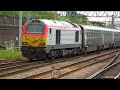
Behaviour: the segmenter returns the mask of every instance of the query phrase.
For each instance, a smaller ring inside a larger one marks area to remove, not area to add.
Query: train
[[[41,59],[45,60],[49,59],[53,59],[57,57],[64,57],[69,56],[69,57],[77,55],[85,54],[88,52],[95,51],[100,52],[100,51],[108,48],[112,48],[119,47],[120,45],[120,30],[108,28],[104,28],[102,27],[85,25],[77,24],[72,22],[68,22],[59,20],[38,19],[34,19],[27,22],[23,25],[22,32],[22,45],[21,47],[22,55],[30,60],[37,59]]]

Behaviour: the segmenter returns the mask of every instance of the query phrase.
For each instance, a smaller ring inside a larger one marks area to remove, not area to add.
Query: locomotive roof
[[[120,32],[120,30],[116,29],[106,28],[96,26],[84,25],[77,24],[69,22],[59,20],[55,20],[41,19],[34,19],[30,21],[37,20],[38,20],[49,26],[60,26],[67,27],[76,28],[74,27],[79,28],[84,27],[82,28],[86,29],[93,30],[91,29],[96,30],[109,31],[111,31]],[[79,27],[80,26],[82,27]]]
[[[86,29],[88,29],[93,30],[91,29],[96,30],[109,31],[111,31],[120,32],[120,30],[116,29],[109,28],[105,28],[96,26],[82,25],[79,25]]]
[[[59,26],[72,27],[76,27],[74,25],[68,22],[59,20],[54,20],[42,19],[38,19],[41,21],[45,24],[49,25],[50,26]]]

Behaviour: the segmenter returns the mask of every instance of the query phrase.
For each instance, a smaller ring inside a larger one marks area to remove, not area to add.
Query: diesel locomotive
[[[51,58],[53,59],[56,57],[61,57],[70,56],[81,54],[85,54],[86,52],[93,51],[98,51],[103,50],[107,48],[111,48],[118,47],[120,46],[120,30],[113,29],[107,28],[97,27],[95,26],[81,25],[70,22],[63,21],[57,20],[38,19],[34,19],[29,21],[23,25],[22,34],[22,48],[21,46],[22,55],[27,58],[31,60],[36,59],[47,59]]]

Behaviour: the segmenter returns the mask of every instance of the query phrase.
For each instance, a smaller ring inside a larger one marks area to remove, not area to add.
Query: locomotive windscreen
[[[30,22],[27,26],[26,34],[27,33],[31,33],[42,34],[44,30],[44,25],[42,23],[38,22]]]

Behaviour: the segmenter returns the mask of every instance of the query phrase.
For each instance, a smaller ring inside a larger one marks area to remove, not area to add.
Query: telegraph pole
[[[22,26],[22,11],[19,11],[19,51],[22,51],[20,50],[21,48],[21,38]]]

